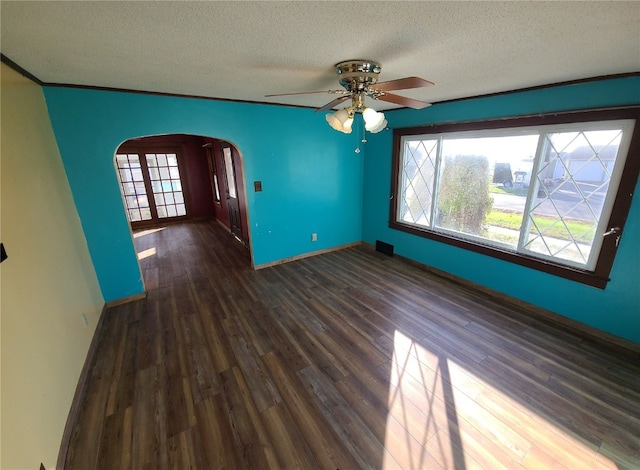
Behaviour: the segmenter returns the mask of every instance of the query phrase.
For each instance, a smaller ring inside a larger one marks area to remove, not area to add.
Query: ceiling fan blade
[[[313,94],[317,94],[321,93],[328,94],[344,94],[348,93],[344,90],[324,90],[322,91],[299,92],[290,93],[274,94],[263,95],[266,97],[290,96],[298,95]]]
[[[323,106],[323,107],[316,109],[316,112],[318,112],[330,109],[348,99],[352,97],[349,95],[345,95],[337,98]]]
[[[419,77],[407,77],[405,78],[377,83],[369,87],[372,89],[380,91],[388,91],[395,90],[410,89],[424,87],[434,85],[434,83],[430,81],[423,79]]]
[[[375,97],[375,99],[392,103],[401,105],[415,109],[422,109],[432,105],[426,102],[394,94],[385,93]]]

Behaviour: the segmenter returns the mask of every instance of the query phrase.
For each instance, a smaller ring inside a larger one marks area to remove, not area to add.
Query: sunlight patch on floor
[[[148,249],[141,251],[137,253],[138,260],[140,260],[153,256],[155,256],[157,253],[156,247],[153,247]]]
[[[613,462],[598,454],[596,449],[581,441],[579,437],[538,415],[524,404],[466,370],[450,358],[438,355],[397,330],[394,337],[394,351],[391,367],[383,465],[385,469],[404,469],[443,468],[447,469],[500,468],[506,464],[513,468],[599,468],[617,468]]]
[[[157,227],[159,228],[148,229],[140,231],[136,231],[133,235],[134,240],[135,239],[151,234],[164,230],[165,230],[166,227]]]

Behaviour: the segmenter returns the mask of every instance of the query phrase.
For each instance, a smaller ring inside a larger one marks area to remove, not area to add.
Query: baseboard
[[[568,329],[586,339],[618,348],[626,351],[633,356],[640,354],[640,344],[598,329],[591,326],[553,312],[543,308],[473,282],[406,257],[395,254],[394,257],[417,268],[465,287],[497,299],[502,302],[510,304],[523,310],[535,318],[544,320],[549,323]],[[375,251],[375,246],[364,241],[363,246]]]
[[[128,303],[147,298],[147,293],[143,292],[138,294],[114,300],[106,303],[106,308],[111,308],[119,306]]]
[[[86,394],[89,381],[89,377],[97,358],[97,351],[100,333],[102,331],[108,308],[106,303],[102,309],[100,316],[95,329],[76,388],[71,404],[69,412],[63,433],[57,462],[56,469],[63,469],[65,464],[66,459],[73,431],[79,419],[81,405]]]
[[[329,248],[306,253],[303,254],[281,259],[276,261],[262,264],[258,265],[253,265],[253,270],[258,270],[279,265],[306,258],[319,255],[352,247],[361,245],[363,243],[360,241]]]
[[[216,222],[223,228],[228,232],[231,233],[231,228],[224,223],[224,222],[219,219],[216,218],[215,221]]]

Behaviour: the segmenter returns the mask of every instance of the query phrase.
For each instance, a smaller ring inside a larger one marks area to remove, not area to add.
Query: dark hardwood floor
[[[599,343],[565,328],[535,318],[520,308],[467,289],[365,247],[355,247],[257,271],[251,270],[248,253],[214,222],[196,222],[136,233],[136,243],[149,298],[109,309],[99,336],[97,354],[66,459],[66,469],[261,469],[366,469],[640,468],[640,361],[636,353]]]

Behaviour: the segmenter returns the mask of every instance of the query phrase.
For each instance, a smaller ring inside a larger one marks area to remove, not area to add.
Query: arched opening
[[[185,134],[173,134],[132,138],[122,143],[115,152],[114,163],[123,200],[125,214],[133,230],[152,228],[167,224],[207,219],[213,219],[228,230],[246,249],[250,250],[250,244],[243,163],[239,150],[229,142],[211,137]]]

